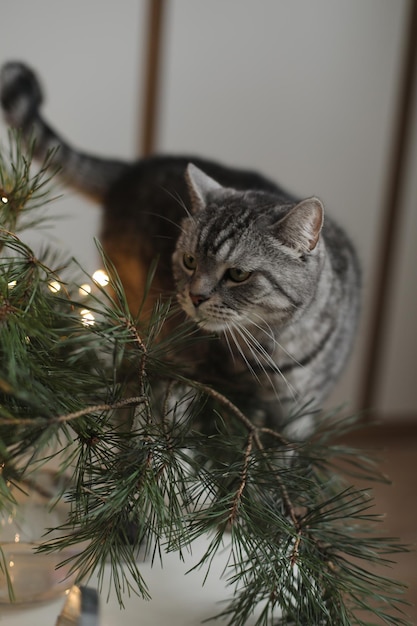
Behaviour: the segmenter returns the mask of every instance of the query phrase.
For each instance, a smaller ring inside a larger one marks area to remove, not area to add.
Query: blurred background
[[[71,143],[90,152],[130,159],[153,151],[198,154],[229,164],[257,169],[301,196],[319,195],[328,211],[346,227],[356,245],[363,268],[363,313],[360,331],[350,365],[328,405],[345,404],[350,412],[365,408],[364,422],[376,416],[381,423],[378,429],[364,431],[363,442],[383,448],[382,456],[394,483],[389,496],[384,490],[378,507],[392,512],[390,531],[399,528],[403,541],[416,541],[417,514],[415,464],[417,449],[417,258],[417,34],[416,3],[412,0],[187,0],[74,0],[67,4],[51,0],[2,0],[0,62],[19,59],[31,65],[40,75],[46,95],[45,116]],[[92,240],[100,230],[100,210],[73,192],[64,191],[65,196],[48,210],[57,217],[54,229],[30,235],[35,246],[46,238],[75,256],[92,273],[100,263]],[[417,592],[415,558],[404,575]],[[5,124],[0,123],[0,141],[7,139]]]

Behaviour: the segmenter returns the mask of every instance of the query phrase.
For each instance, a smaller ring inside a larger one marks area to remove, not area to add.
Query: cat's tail
[[[87,194],[99,199],[103,198],[108,188],[128,168],[128,164],[120,161],[96,157],[79,151],[73,148],[54,131],[44,120],[40,113],[40,109],[43,99],[41,87],[35,74],[25,65],[19,62],[9,62],[2,67],[0,74],[0,98],[6,122],[12,127],[22,130],[24,139],[28,142],[34,140],[34,157],[44,159],[50,150],[54,151],[51,165],[60,169],[60,176],[68,184]]]

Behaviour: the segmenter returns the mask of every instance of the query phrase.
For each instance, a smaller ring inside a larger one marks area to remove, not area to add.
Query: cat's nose
[[[190,292],[190,298],[194,306],[197,308],[204,302],[208,300],[208,296],[201,294],[195,294]]]

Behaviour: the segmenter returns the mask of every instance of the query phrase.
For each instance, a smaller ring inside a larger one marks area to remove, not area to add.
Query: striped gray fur
[[[42,97],[38,81],[32,71],[21,63],[10,63],[3,67],[1,78],[1,100],[6,119],[11,126],[21,128],[28,139],[33,132],[36,139],[36,155],[42,159],[50,148],[57,147],[53,161],[62,168],[62,176],[68,184],[97,198],[103,206],[102,243],[115,264],[124,285],[132,312],[137,312],[143,293],[143,282],[153,259],[159,255],[159,263],[150,297],[175,296],[184,314],[196,324],[202,336],[208,333],[217,336],[202,342],[195,351],[184,351],[181,362],[188,374],[223,389],[245,410],[261,416],[271,426],[285,425],[286,434],[304,438],[311,432],[314,408],[319,407],[340,375],[352,346],[358,319],[360,286],[358,262],[353,247],[344,231],[327,215],[323,223],[323,205],[316,197],[299,200],[257,173],[231,168],[200,158],[184,156],[156,156],[129,163],[84,154],[71,147],[44,121],[40,112]],[[290,420],[308,402],[309,409],[302,419]],[[179,323],[182,317],[177,315],[173,320]]]

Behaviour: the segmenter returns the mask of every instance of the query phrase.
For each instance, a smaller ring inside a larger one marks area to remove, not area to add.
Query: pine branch
[[[53,455],[71,484],[65,493],[71,511],[57,538],[46,537],[41,552],[61,551],[78,580],[85,582],[95,570],[103,582],[104,568],[110,565],[112,587],[122,606],[124,593],[134,592],[148,598],[150,594],[138,564],[138,553],[162,559],[165,551],[176,551],[180,557],[198,537],[207,537],[207,551],[196,565],[208,571],[219,549],[230,551],[224,576],[231,589],[231,601],[220,615],[232,626],[244,626],[255,610],[257,626],[277,624],[339,625],[366,624],[356,614],[364,609],[373,617],[394,625],[406,624],[402,610],[401,584],[374,573],[373,565],[390,565],[390,556],[408,550],[396,540],[375,535],[376,516],[372,512],[373,500],[335,472],[340,459],[349,462],[351,475],[380,480],[377,466],[358,451],[333,443],[346,425],[332,416],[311,440],[301,444],[285,438],[279,431],[256,424],[221,391],[187,378],[172,361],[172,354],[181,346],[199,341],[189,323],[168,334],[160,332],[172,312],[168,304],[158,303],[146,323],[130,314],[123,288],[111,262],[102,253],[109,284],[86,293],[75,273],[80,273],[79,266],[51,254],[39,256],[15,233],[22,218],[37,224],[37,214],[48,197],[48,160],[35,175],[16,138],[8,155],[0,157],[0,252],[0,509],[8,511],[13,504],[10,485]],[[0,555],[0,570],[7,573],[7,565]],[[93,286],[93,278],[82,276]]]
[[[46,220],[39,212],[43,207],[57,198],[51,195],[51,183],[58,170],[52,166],[54,151],[49,151],[39,169],[35,174],[31,169],[31,164],[34,151],[34,140],[29,141],[27,149],[23,151],[23,140],[20,132],[9,130],[8,150],[0,146],[0,227],[13,232],[21,231],[38,226]],[[37,213],[36,218],[32,219],[32,213]],[[30,220],[25,219],[28,213]]]

